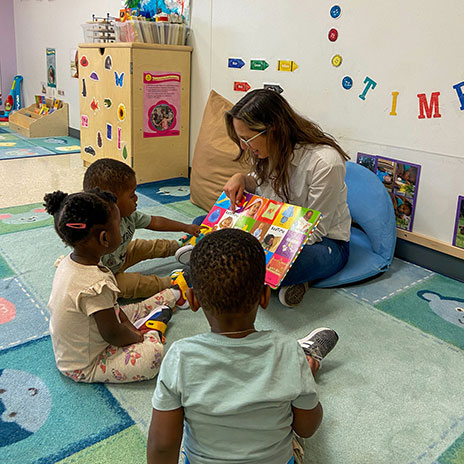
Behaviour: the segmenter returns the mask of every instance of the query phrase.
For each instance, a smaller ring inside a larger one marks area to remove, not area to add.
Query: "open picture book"
[[[274,289],[278,288],[299,253],[316,227],[322,214],[318,211],[268,199],[254,194],[245,193],[240,204],[236,208],[235,212],[231,212],[229,199],[223,191],[201,225],[201,233],[204,235],[213,231],[225,228],[232,228],[241,229],[254,235],[259,241],[263,247],[266,255],[266,274],[265,283]],[[192,237],[188,243],[195,244],[199,238]]]

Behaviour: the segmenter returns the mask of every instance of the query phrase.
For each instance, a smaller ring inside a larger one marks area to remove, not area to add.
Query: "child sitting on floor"
[[[178,289],[167,289],[142,302],[120,308],[117,302],[119,290],[113,273],[101,263],[101,256],[112,252],[121,244],[120,215],[115,196],[110,193],[96,190],[69,195],[59,191],[44,196],[46,211],[53,216],[56,231],[64,243],[72,247],[73,251],[58,264],[48,305],[50,312],[50,332],[57,366],[60,372],[78,382],[129,382],[152,379],[158,372],[165,349],[160,340],[172,313],[172,309],[181,295]],[[156,321],[152,324],[153,330],[140,331],[135,328],[133,323],[149,314],[156,306],[163,306]]]
[[[186,456],[185,463],[198,464],[229,463],[280,464],[293,463],[293,432],[303,437],[309,437],[316,431],[322,419],[322,408],[319,402],[313,375],[319,367],[319,362],[336,344],[339,336],[331,329],[317,329],[299,342],[281,333],[270,331],[257,331],[254,325],[259,304],[265,309],[269,302],[270,288],[264,285],[265,273],[265,256],[262,246],[254,236],[238,229],[224,229],[207,235],[192,249],[190,275],[193,287],[187,290],[191,309],[196,312],[201,306],[211,328],[211,332],[183,339],[173,343],[163,361],[152,400],[153,410],[148,439],[148,464],[177,464],[182,437]]]
[[[182,223],[159,216],[151,216],[136,210],[137,206],[137,196],[135,192],[137,185],[135,173],[131,167],[120,161],[107,158],[97,160],[89,166],[85,174],[83,185],[85,191],[96,188],[111,192],[116,196],[121,218],[121,231],[122,241],[120,245],[114,252],[105,254],[101,261],[115,274],[121,297],[130,299],[135,298],[146,298],[172,285],[170,276],[160,277],[154,274],[146,275],[139,273],[126,273],[125,270],[141,261],[154,258],[173,256],[180,246],[179,241],[162,239],[146,240],[140,239],[132,240],[136,229],[143,228],[155,231],[181,231],[198,237],[201,229],[198,225]]]

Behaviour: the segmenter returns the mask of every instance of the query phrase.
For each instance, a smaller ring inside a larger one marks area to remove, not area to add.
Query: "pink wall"
[[[9,93],[14,77],[17,73],[16,49],[14,19],[14,0],[0,0],[0,67],[2,87],[2,92],[3,102],[1,106],[3,110],[3,104]]]

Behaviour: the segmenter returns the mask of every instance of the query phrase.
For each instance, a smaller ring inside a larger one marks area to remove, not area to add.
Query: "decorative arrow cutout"
[[[229,58],[228,61],[228,67],[231,68],[242,68],[245,64],[245,62],[240,58]]]
[[[249,90],[251,88],[248,82],[234,82],[234,90],[237,91],[241,91],[245,92]]]

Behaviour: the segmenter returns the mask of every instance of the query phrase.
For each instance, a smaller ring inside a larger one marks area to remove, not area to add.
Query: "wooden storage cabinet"
[[[81,155],[85,165],[105,156],[125,162],[135,170],[138,184],[175,177],[187,177],[189,161],[190,70],[192,47],[138,43],[91,43],[79,45],[79,67]]]

